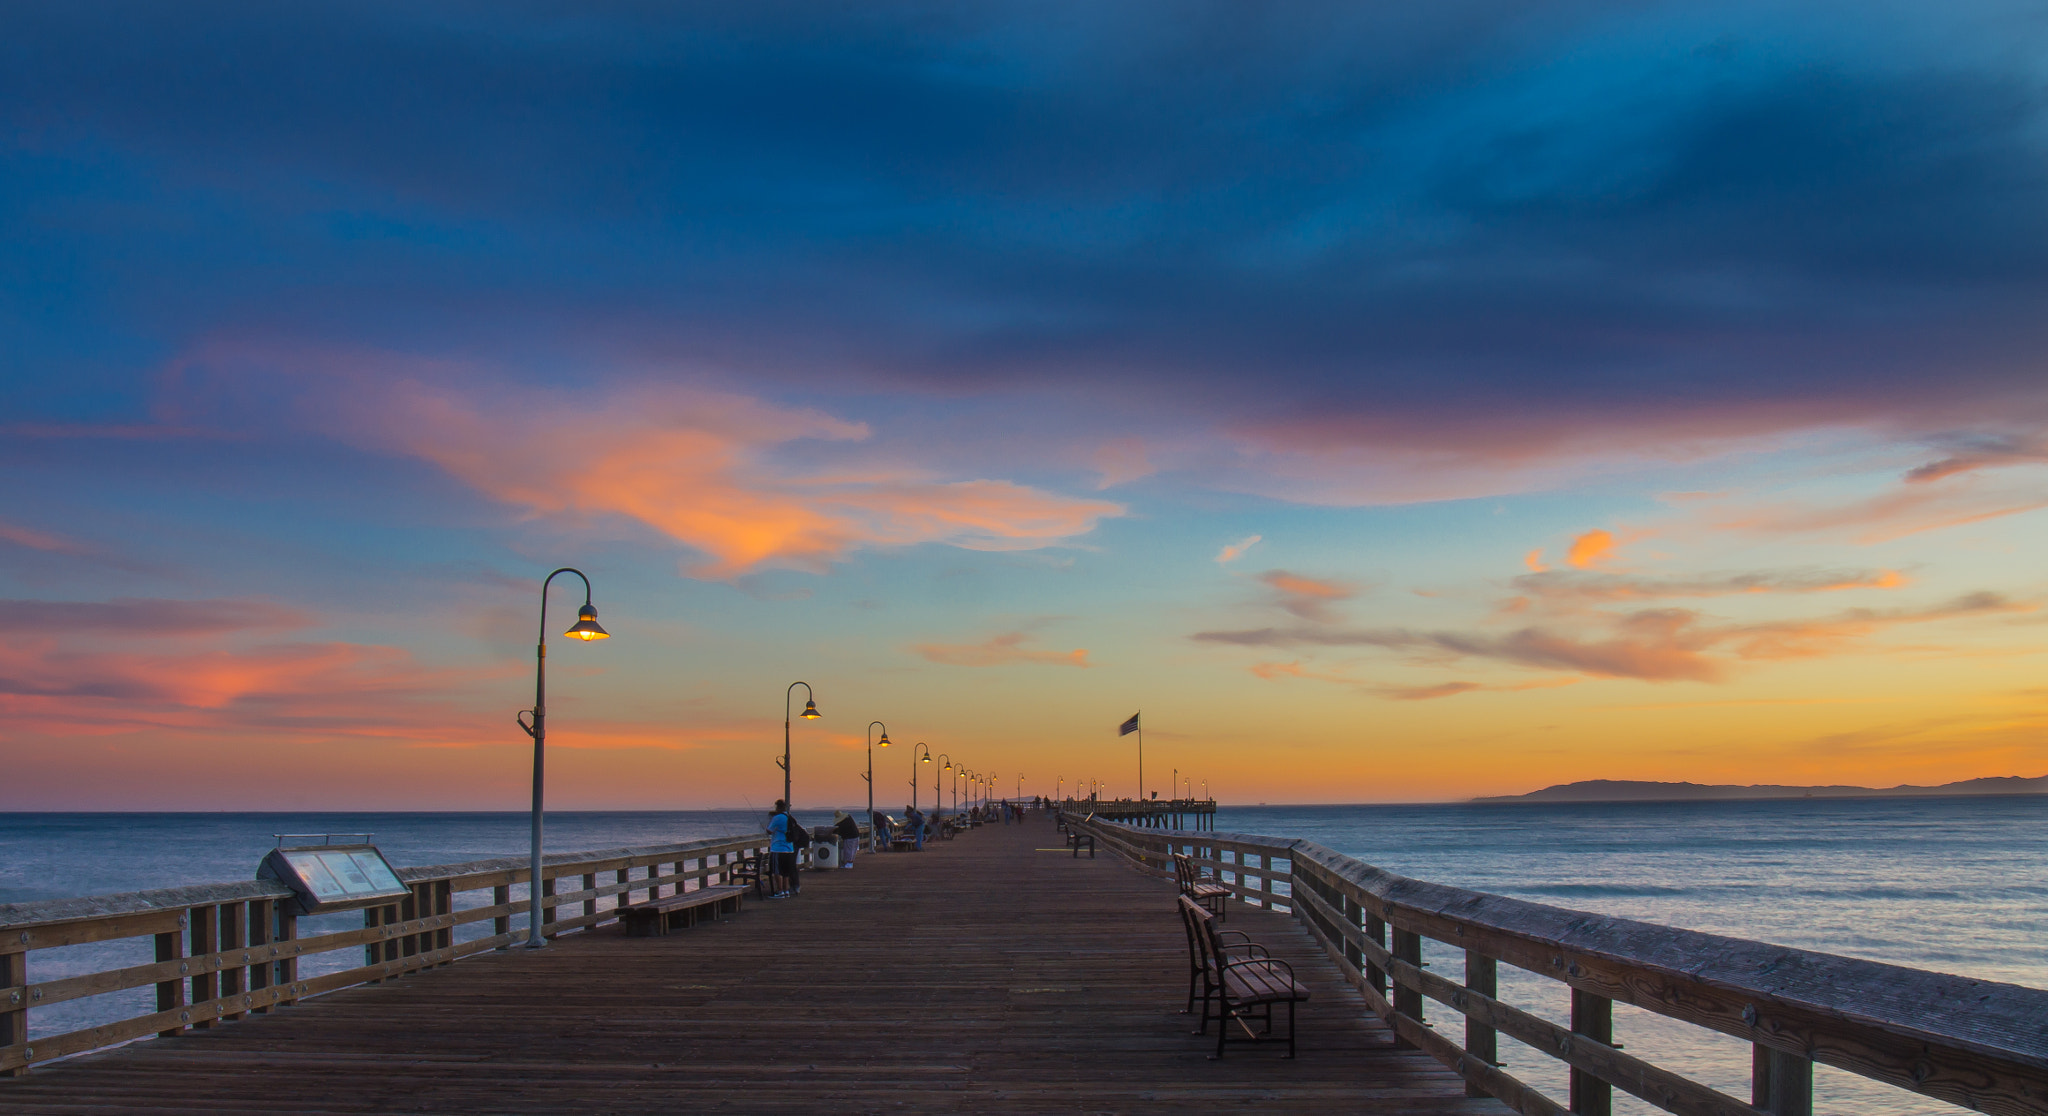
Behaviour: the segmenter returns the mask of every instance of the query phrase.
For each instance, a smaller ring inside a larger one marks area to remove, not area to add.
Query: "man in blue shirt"
[[[789,827],[793,824],[783,800],[776,800],[775,811],[769,820],[768,831],[770,837],[771,873],[774,880],[769,898],[788,898],[796,887],[797,871],[795,848],[789,833]]]

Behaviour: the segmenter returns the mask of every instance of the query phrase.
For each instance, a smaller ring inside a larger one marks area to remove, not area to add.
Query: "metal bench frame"
[[[1230,888],[1203,876],[1201,871],[1187,854],[1173,853],[1172,858],[1177,882],[1181,895],[1192,899],[1219,918],[1227,921],[1227,906],[1234,893]]]
[[[1223,1058],[1227,1042],[1278,1042],[1273,1033],[1273,1007],[1281,1002],[1288,1006],[1287,1059],[1296,1057],[1296,1004],[1310,998],[1309,990],[1296,981],[1289,963],[1266,956],[1250,956],[1226,946],[1216,925],[1216,916],[1191,899],[1183,896],[1178,901],[1182,917],[1188,922],[1189,934],[1202,954],[1200,964],[1203,981],[1202,1012],[1197,1034],[1205,1034],[1208,1021],[1213,1017],[1218,1021],[1217,1047],[1210,1060]],[[1244,1031],[1245,1038],[1235,1040],[1230,1033],[1232,1022]],[[1248,1021],[1262,1021],[1264,1030],[1255,1033]]]

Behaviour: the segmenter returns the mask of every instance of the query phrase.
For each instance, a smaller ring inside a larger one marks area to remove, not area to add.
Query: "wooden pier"
[[[1050,820],[1036,812],[1023,825],[987,825],[918,852],[860,856],[855,870],[805,872],[799,898],[749,903],[741,916],[661,937],[629,938],[611,921],[558,937],[547,950],[489,950],[374,985],[346,988],[222,1025],[35,1066],[25,1077],[0,1081],[0,1109],[10,1113],[290,1112],[294,1113],[715,1111],[797,1113],[1197,1113],[1250,1105],[1269,1112],[1506,1113],[1493,1099],[1467,1099],[1463,1080],[1421,1050],[1402,1048],[1298,920],[1246,907],[1229,918],[1292,963],[1315,997],[1302,1012],[1300,1058],[1285,1062],[1273,1048],[1238,1048],[1218,1062],[1183,1014],[1187,951],[1170,883],[1141,873],[1120,856],[1071,857]]]

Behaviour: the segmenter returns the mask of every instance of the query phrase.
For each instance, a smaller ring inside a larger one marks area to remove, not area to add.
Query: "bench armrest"
[[[1235,968],[1256,966],[1278,967],[1284,969],[1290,982],[1294,982],[1294,975],[1290,964],[1283,960],[1266,958],[1225,960],[1220,968],[1225,971]]]

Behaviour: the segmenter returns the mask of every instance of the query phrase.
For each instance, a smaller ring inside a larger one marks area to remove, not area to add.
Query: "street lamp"
[[[949,754],[942,753],[939,757],[942,765],[934,772],[935,794],[935,810],[942,819],[944,816],[945,804],[941,784],[941,778],[948,772],[954,770]],[[928,748],[925,762],[932,762]]]
[[[786,810],[793,810],[791,779],[790,706],[794,688],[800,685],[806,689],[807,695],[806,707],[800,715],[802,719],[810,720],[819,719],[821,715],[815,706],[813,690],[807,682],[796,681],[786,688],[785,701],[785,752],[779,763],[785,774],[785,793],[783,799]]]
[[[609,634],[598,624],[588,577],[579,570],[565,567],[553,570],[543,582],[539,635],[537,646],[536,697],[533,708],[521,711],[516,719],[533,743],[530,879],[529,894],[530,911],[528,948],[541,948],[546,944],[542,934],[542,854],[545,717],[545,644],[547,591],[554,577],[564,573],[573,573],[585,583],[587,600],[579,610],[577,623],[564,633],[565,637],[587,641],[608,638]]]
[[[890,744],[885,725],[878,721],[872,721],[867,728],[868,739],[867,744],[867,771],[863,777],[868,785],[868,820],[872,826],[874,818],[872,776],[872,755],[875,743],[872,737],[872,730],[877,726],[882,726],[883,730],[880,740],[880,746],[886,748]]]
[[[912,775],[909,781],[913,794],[912,808],[916,809],[918,797],[918,763],[930,764],[932,762],[929,746],[923,742],[918,742],[913,745],[913,766]],[[917,749],[925,749],[920,760]]]

